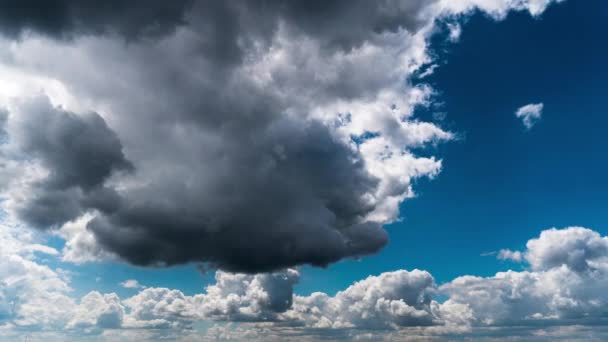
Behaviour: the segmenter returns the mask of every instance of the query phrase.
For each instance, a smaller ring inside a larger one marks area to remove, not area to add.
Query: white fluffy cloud
[[[544,105],[543,103],[538,103],[536,104],[529,104],[521,107],[515,112],[515,116],[521,119],[526,129],[531,129],[541,118]]]
[[[5,331],[0,331],[0,337],[5,333],[7,338],[20,332],[53,331],[73,331],[78,334],[84,333],[99,332],[104,329],[120,327],[123,313],[119,298],[114,294],[101,294],[97,292],[91,292],[79,300],[73,297],[69,274],[61,269],[54,269],[41,262],[45,256],[55,257],[59,253],[51,248],[38,244],[39,237],[27,232],[24,228],[5,222],[0,225],[0,326]]]
[[[581,227],[572,227],[564,230],[552,229],[543,231],[538,238],[528,241],[525,254],[525,258],[534,270],[541,271],[564,265],[573,270],[578,272],[598,270],[603,270],[608,264],[608,237],[602,237],[599,233],[589,229]]]
[[[441,323],[441,305],[432,299],[436,294],[436,287],[433,277],[426,271],[414,270],[410,272],[402,270],[384,273],[378,276],[371,276],[354,284],[343,291],[338,292],[333,298],[323,293],[314,293],[307,297],[295,296],[293,309],[284,314],[283,319],[292,320],[313,328],[347,328],[376,329],[397,328],[403,326],[429,326]]]
[[[592,324],[604,321],[608,297],[602,289],[608,286],[608,239],[589,229],[578,227],[572,227],[565,229],[552,229],[543,231],[538,238],[529,240],[527,244],[527,249],[519,254],[529,263],[531,270],[520,272],[511,271],[498,273],[494,276],[486,278],[470,276],[460,277],[441,287],[442,291],[446,292],[454,302],[468,305],[472,308],[476,323],[482,325],[534,325],[540,322],[547,324]]]
[[[56,256],[52,249],[40,248],[33,235],[18,235],[23,231],[6,225],[0,236],[3,248],[0,263],[0,335],[9,338],[24,330],[37,334],[57,333],[74,335],[133,336],[156,338],[170,336],[184,338],[208,333],[207,337],[242,339],[266,337],[275,339],[316,338],[400,339],[404,337],[479,336],[487,334],[498,336],[531,333],[541,336],[570,336],[573,330],[608,323],[605,316],[608,299],[605,289],[608,285],[608,238],[589,229],[578,227],[545,230],[536,238],[529,240],[524,251],[509,251],[510,255],[521,255],[519,261],[528,263],[530,270],[500,272],[491,277],[463,276],[438,286],[431,274],[421,270],[387,272],[361,280],[334,295],[318,292],[305,296],[294,295],[294,287],[299,279],[299,271],[293,270],[253,275],[217,271],[214,284],[208,286],[203,293],[189,296],[180,291],[164,288],[144,288],[132,297],[121,299],[114,293],[104,294],[93,291],[78,299],[72,298],[69,278],[64,272],[47,267],[39,261],[40,255]],[[220,324],[206,332],[192,330],[199,321],[232,322],[238,325]],[[123,283],[131,288],[140,284],[134,281]]]

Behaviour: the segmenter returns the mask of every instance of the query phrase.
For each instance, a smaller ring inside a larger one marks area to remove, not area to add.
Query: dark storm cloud
[[[121,144],[115,133],[108,127],[103,118],[96,113],[89,113],[79,116],[52,106],[47,98],[42,96],[27,101],[21,104],[12,135],[18,150],[31,158],[40,162],[48,173],[47,177],[34,183],[30,200],[17,209],[25,221],[38,227],[54,226],[75,218],[81,214],[83,209],[83,201],[103,208],[107,207],[108,197],[112,190],[103,188],[105,182],[114,171],[132,171],[133,167],[123,154]]]
[[[193,169],[195,175],[184,179],[179,176],[124,193],[123,206],[93,220],[88,227],[104,247],[136,264],[145,265],[172,264],[193,261],[206,261],[228,270],[248,272],[265,271],[307,262],[321,267],[349,255],[361,255],[375,252],[386,243],[386,235],[378,224],[359,222],[373,207],[365,203],[364,195],[376,185],[375,179],[368,175],[356,155],[331,137],[326,127],[316,124],[297,126],[292,122],[285,122],[269,128],[253,137],[262,141],[238,141],[223,151],[212,167],[205,167],[213,172],[207,175],[205,168]]]
[[[25,31],[29,30],[59,38],[69,38],[82,34],[119,33],[129,38],[134,38],[144,35],[158,35],[172,31],[176,26],[182,24],[184,12],[191,4],[191,0],[154,1],[140,0],[131,1],[115,0],[104,1],[88,0],[0,0],[0,29],[4,34],[15,37],[19,36]]]
[[[376,208],[379,179],[370,174],[359,150],[338,139],[329,125],[311,117],[309,111],[337,99],[371,98],[387,81],[380,75],[367,62],[384,62],[365,58],[363,68],[355,54],[354,60],[339,58],[368,42],[383,39],[381,33],[402,30],[415,32],[428,23],[425,8],[435,1],[196,1],[182,14],[185,2],[117,2],[103,3],[59,1],[45,3],[47,16],[6,1],[0,4],[15,7],[0,14],[0,29],[13,36],[29,28],[53,37],[118,31],[129,36],[150,32],[168,32],[178,24],[176,32],[128,44],[115,44],[112,36],[97,40],[87,36],[75,64],[61,67],[49,65],[50,77],[63,80],[74,90],[106,103],[116,135],[98,114],[77,115],[46,105],[26,110],[26,129],[22,130],[22,152],[40,161],[50,175],[32,186],[28,196],[15,205],[23,220],[39,228],[56,227],[86,212],[95,213],[87,228],[103,248],[134,264],[150,266],[205,262],[230,271],[251,272],[269,271],[300,264],[323,266],[346,257],[354,257],[376,252],[386,244],[388,238],[380,223],[370,221],[365,217]],[[312,50],[288,45],[284,64],[271,71],[271,84],[263,84],[253,77],[262,54],[268,51],[280,32],[285,42],[312,41]],[[121,186],[109,184],[110,175],[135,169],[118,175]],[[91,66],[103,71],[98,77],[91,70]]]

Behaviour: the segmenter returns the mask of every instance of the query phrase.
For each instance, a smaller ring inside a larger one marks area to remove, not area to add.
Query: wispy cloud
[[[138,289],[145,288],[145,286],[141,285],[137,280],[133,279],[129,279],[120,283],[120,284],[123,288],[132,289]]]
[[[532,128],[541,118],[543,110],[544,104],[542,103],[537,103],[535,104],[529,104],[521,107],[515,112],[515,116],[521,119],[524,125],[528,130]]]

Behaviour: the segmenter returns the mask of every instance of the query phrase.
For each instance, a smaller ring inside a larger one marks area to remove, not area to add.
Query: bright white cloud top
[[[521,107],[515,112],[515,116],[521,119],[526,129],[530,129],[541,119],[544,105],[543,103],[537,103],[535,104],[529,104]]]

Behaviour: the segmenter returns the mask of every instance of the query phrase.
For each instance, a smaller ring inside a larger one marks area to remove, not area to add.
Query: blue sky
[[[463,273],[487,276],[519,265],[498,261],[492,256],[482,257],[482,253],[497,251],[503,248],[522,249],[527,240],[545,229],[554,227],[585,226],[605,234],[608,217],[605,207],[608,184],[605,180],[608,164],[604,158],[608,145],[605,134],[608,106],[605,96],[608,85],[608,45],[600,43],[604,37],[608,5],[600,1],[579,2],[571,1],[551,7],[538,19],[523,13],[512,13],[503,21],[496,22],[479,13],[466,20],[460,42],[445,42],[441,34],[435,37],[440,47],[435,49],[441,65],[424,81],[431,83],[437,92],[435,104],[418,112],[421,118],[431,117],[435,112],[447,113],[442,125],[461,135],[459,140],[437,146],[444,162],[441,174],[431,181],[422,180],[416,188],[418,196],[401,204],[403,221],[389,225],[390,243],[380,254],[354,262],[344,262],[327,270],[309,270],[301,285],[303,291],[315,291],[304,282],[309,281],[316,286],[334,286],[339,289],[369,273],[377,273],[398,268],[430,270],[438,281],[446,282]],[[528,132],[514,115],[516,109],[526,104],[544,102],[543,119]]]
[[[355,253],[340,255],[340,260],[325,267],[279,263],[279,269],[294,265],[298,270],[297,281],[292,282],[293,274],[281,275],[284,282],[289,283],[288,288],[304,298],[315,292],[322,292],[333,298],[334,303],[349,303],[346,299],[334,296],[356,282],[371,276],[379,276],[369,281],[381,283],[387,278],[394,277],[408,279],[435,279],[428,291],[438,298],[439,305],[446,305],[442,310],[453,310],[446,304],[445,299],[467,306],[471,310],[472,323],[466,323],[467,329],[486,326],[487,322],[496,322],[500,325],[517,324],[517,319],[501,317],[499,308],[490,313],[480,313],[473,300],[467,302],[468,295],[455,279],[465,275],[481,276],[478,286],[490,286],[482,281],[500,278],[496,273],[513,269],[517,277],[530,273],[540,278],[553,273],[570,271],[584,283],[583,290],[577,287],[570,290],[575,295],[577,300],[603,287],[608,281],[604,282],[604,269],[596,264],[605,262],[603,255],[608,255],[608,247],[596,247],[608,243],[606,223],[608,219],[607,203],[608,183],[604,178],[608,171],[608,160],[605,155],[608,148],[605,129],[608,125],[608,65],[608,44],[604,43],[608,29],[608,3],[601,0],[578,1],[570,0],[551,4],[542,14],[531,16],[532,6],[526,11],[511,11],[503,18],[490,15],[486,9],[458,12],[462,9],[450,9],[454,17],[442,18],[437,23],[430,26],[435,33],[428,34],[424,52],[429,58],[426,62],[419,62],[423,67],[406,80],[405,90],[409,91],[416,86],[433,88],[426,102],[412,105],[413,113],[403,121],[408,124],[431,123],[442,132],[431,133],[418,144],[413,144],[405,149],[419,157],[436,158],[442,160],[441,170],[437,175],[429,177],[433,170],[425,171],[421,177],[409,179],[401,185],[411,185],[415,195],[399,204],[398,220],[384,225],[388,236],[388,243],[376,253],[362,256]],[[207,286],[220,288],[217,293],[239,292],[235,288],[223,289],[220,280],[235,276],[240,283],[252,287],[271,282],[266,274],[254,275],[235,275],[211,269],[201,273],[192,260],[198,258],[203,262],[217,262],[224,268],[242,270],[246,263],[232,259],[230,249],[241,247],[241,241],[233,245],[220,246],[221,251],[211,257],[195,252],[170,267],[152,267],[138,263],[129,250],[139,250],[158,246],[159,250],[163,248],[164,238],[173,243],[171,229],[159,234],[160,238],[142,247],[138,242],[123,250],[119,241],[105,240],[86,248],[101,248],[102,252],[94,250],[96,260],[92,262],[72,262],[64,256],[71,237],[60,228],[54,227],[60,233],[37,233],[43,243],[55,249],[55,253],[38,253],[36,257],[24,256],[26,260],[33,260],[61,275],[64,269],[68,271],[69,284],[73,289],[70,296],[77,298],[85,296],[92,291],[98,291],[105,294],[114,293],[126,304],[119,304],[136,311],[135,301],[123,300],[149,290],[164,288],[177,290],[190,299],[203,292]],[[59,103],[71,112],[90,105],[102,115],[98,116],[109,123],[105,128],[97,128],[96,132],[115,129],[119,145],[123,140],[125,155],[111,156],[129,161],[133,157],[137,177],[147,177],[141,184],[160,182],[174,183],[163,178],[175,171],[178,180],[182,171],[191,168],[193,173],[204,173],[210,170],[183,161],[177,157],[160,162],[156,156],[148,157],[148,147],[139,148],[140,140],[146,133],[133,133],[132,127],[137,126],[137,117],[131,122],[111,112],[138,107],[121,101],[111,90],[96,87],[94,80],[99,80],[98,74],[87,75],[89,64],[73,65],[77,77],[65,76],[63,72],[71,69],[56,62],[60,66],[42,64],[32,69],[30,57],[25,58],[22,66],[18,62],[10,63],[2,57],[7,70],[20,70],[15,73],[40,72],[41,77],[56,77],[59,83],[65,82],[65,91],[51,86],[44,89],[53,104]],[[104,212],[104,220],[88,228],[100,242],[104,237],[104,229],[115,229],[115,236],[124,237],[125,241],[140,233],[143,226],[129,227],[125,222],[137,219],[154,201],[143,201],[141,207],[137,207],[140,193],[123,194],[123,190],[137,183],[137,179],[126,178],[110,169],[101,184],[125,197],[117,197],[117,206],[128,200],[134,202],[135,214],[126,214],[123,218],[105,213],[103,207],[90,207],[88,212]],[[178,330],[184,327],[194,325],[196,331],[205,330],[215,322],[254,320],[258,319],[279,321],[291,319],[302,312],[262,310],[261,316],[251,319],[248,308],[241,313],[245,319],[240,316],[208,314],[212,319],[193,319],[184,324],[180,319],[161,317],[174,324],[171,329]],[[546,312],[529,312],[532,319],[559,319],[555,322],[545,321],[539,323],[541,328],[548,327],[543,333],[551,334],[564,324],[563,317],[570,317],[564,308],[555,309],[543,302],[548,308]],[[605,315],[608,305],[608,299],[599,295],[590,299],[588,303],[602,303],[600,308],[594,307],[590,310],[587,302],[578,305],[588,311],[582,315],[598,319],[592,322],[602,328],[596,332],[605,332]],[[175,137],[169,136],[166,146],[157,141],[153,143],[160,157],[164,152],[196,156],[206,150],[187,150],[184,141],[174,142]],[[542,103],[542,115],[530,129],[526,128],[521,119],[515,116],[515,112],[524,105]],[[42,42],[15,48],[15,55],[20,58],[36,48],[64,51],[63,42],[55,44],[52,37],[37,38]],[[106,40],[93,38],[82,43],[82,51],[103,51],[104,44],[120,52],[109,53],[108,61],[122,55],[120,44],[112,45]],[[142,194],[157,192],[158,197],[168,196],[167,202],[172,203],[206,201],[205,197],[188,196],[172,198],[174,194],[166,187],[143,189]],[[197,125],[191,122],[180,128],[179,124],[184,118],[176,114],[173,130],[192,136],[193,146],[206,146],[207,140],[199,140],[196,132],[188,131]],[[173,262],[173,254],[179,255],[181,247],[185,250],[192,247],[193,242],[188,241],[178,246],[172,246],[165,252],[151,253],[151,258],[160,257],[157,261]],[[392,334],[395,326],[416,327],[417,321],[411,317],[391,323],[392,316],[381,323],[368,321],[372,329],[389,326]],[[169,212],[174,208],[170,204],[169,209],[161,206],[157,207],[158,216],[150,215],[156,220],[149,228],[163,230],[164,209]],[[270,69],[278,75],[272,81],[289,83],[290,73],[282,69]],[[96,328],[87,328],[87,334],[95,335],[101,332],[119,330],[116,326],[105,328],[98,323]],[[463,30],[458,38],[450,40],[448,27],[457,23]],[[53,170],[55,159],[42,159],[42,165],[51,171],[50,176],[59,174],[58,168]],[[138,105],[152,103],[147,97],[151,91],[133,95]],[[273,151],[285,160],[289,160],[290,145],[286,143],[287,149],[273,147]],[[303,333],[318,338],[339,336],[312,329]],[[135,279],[144,287],[136,288],[124,288],[120,283],[128,279]],[[18,208],[11,196],[4,193],[7,213]],[[522,252],[522,256],[517,258],[499,257],[505,249]],[[343,318],[357,329],[365,330],[369,326],[354,319]],[[253,205],[242,207],[244,220],[257,221],[256,213],[249,216],[248,211]],[[574,260],[581,252],[585,259],[585,271],[580,271]],[[453,327],[451,322],[433,310],[432,315],[437,315],[431,326],[440,320],[446,326]],[[129,75],[125,79],[125,85],[132,81],[135,86],[144,79]],[[430,74],[423,77],[416,76],[432,64],[437,65]],[[0,328],[3,327],[2,315],[4,294],[0,290]],[[239,175],[239,180],[228,184],[240,184],[242,178],[257,179],[255,174]],[[317,318],[298,318],[306,328]],[[47,152],[43,149],[27,151],[35,158]],[[174,97],[180,101],[184,99],[172,93],[159,91],[160,96]],[[524,308],[501,309],[521,316]],[[323,174],[324,166],[320,161],[320,166],[308,174]],[[326,88],[327,93],[343,95],[331,85]],[[7,152],[0,150],[0,158],[9,158],[14,149]],[[294,192],[300,191],[299,184],[287,183]],[[547,282],[539,281],[538,288],[551,289]],[[6,230],[10,241],[17,241],[12,230]],[[235,167],[216,170],[231,175]],[[65,330],[73,334],[73,323],[67,323]],[[152,132],[158,128],[151,125],[141,131]],[[187,208],[177,213],[186,216],[192,213]],[[254,239],[251,244],[256,246],[255,234],[241,239]],[[599,280],[586,271],[600,272]],[[467,317],[466,311],[457,311],[456,316]],[[142,57],[140,65],[147,65],[151,61]],[[198,189],[196,179],[186,183]],[[327,108],[341,108],[333,103],[328,101]],[[15,130],[16,141],[25,133]],[[125,321],[121,313],[122,328],[132,323]],[[560,260],[563,248],[564,261],[555,265],[554,260]],[[326,183],[311,180],[311,187]],[[317,31],[304,31],[317,39]],[[143,54],[137,49],[133,58],[140,58]],[[414,305],[415,309],[428,310],[433,304],[428,304],[422,309]],[[292,135],[294,142],[299,138],[297,129]],[[340,166],[337,162],[330,166],[341,172]],[[378,136],[389,135],[381,127]],[[369,85],[376,81],[372,76],[363,75],[370,78]],[[345,178],[334,175],[336,183]],[[242,169],[253,170],[257,164],[248,168],[247,164]],[[106,258],[104,252],[113,253],[113,257]],[[413,273],[414,268],[429,273]],[[306,240],[308,236],[295,235],[301,240]],[[587,327],[588,321],[582,321],[579,326]],[[104,58],[98,59],[91,58],[91,65]],[[187,227],[190,217],[186,217],[183,224]],[[345,93],[358,91],[346,87]],[[262,288],[269,293],[277,288]],[[249,158],[237,159],[248,164]],[[260,204],[262,215],[266,213],[265,208]],[[255,155],[255,150],[248,150],[249,155]],[[0,190],[4,191],[5,185],[0,182]],[[140,171],[143,165],[151,170]],[[251,144],[260,143],[253,137]],[[18,127],[18,122],[6,127]],[[550,227],[561,229],[556,231],[549,231]],[[519,334],[514,330],[504,334]],[[268,191],[267,196],[274,196],[274,192]],[[351,183],[340,183],[345,188]],[[174,43],[173,48],[180,49],[179,45]],[[360,194],[356,188],[351,194]],[[26,225],[32,222],[22,218]],[[127,310],[124,317],[133,314]],[[174,163],[181,168],[172,169]],[[532,296],[529,302],[539,299]],[[305,85],[307,80],[297,80]],[[308,132],[307,138],[316,132]],[[364,178],[356,178],[360,182],[364,182]],[[187,234],[195,240],[199,237]],[[179,72],[167,67],[170,72]],[[407,298],[408,289],[402,298]],[[165,119],[152,118],[160,122]],[[117,67],[112,63],[108,68]],[[292,88],[286,87],[287,94]],[[242,120],[250,120],[243,115]],[[315,217],[311,221],[323,219]],[[101,138],[95,141],[108,141]],[[141,51],[148,52],[144,46]],[[552,298],[560,297],[556,293]],[[301,221],[295,220],[296,226]],[[273,222],[261,221],[268,224]]]

